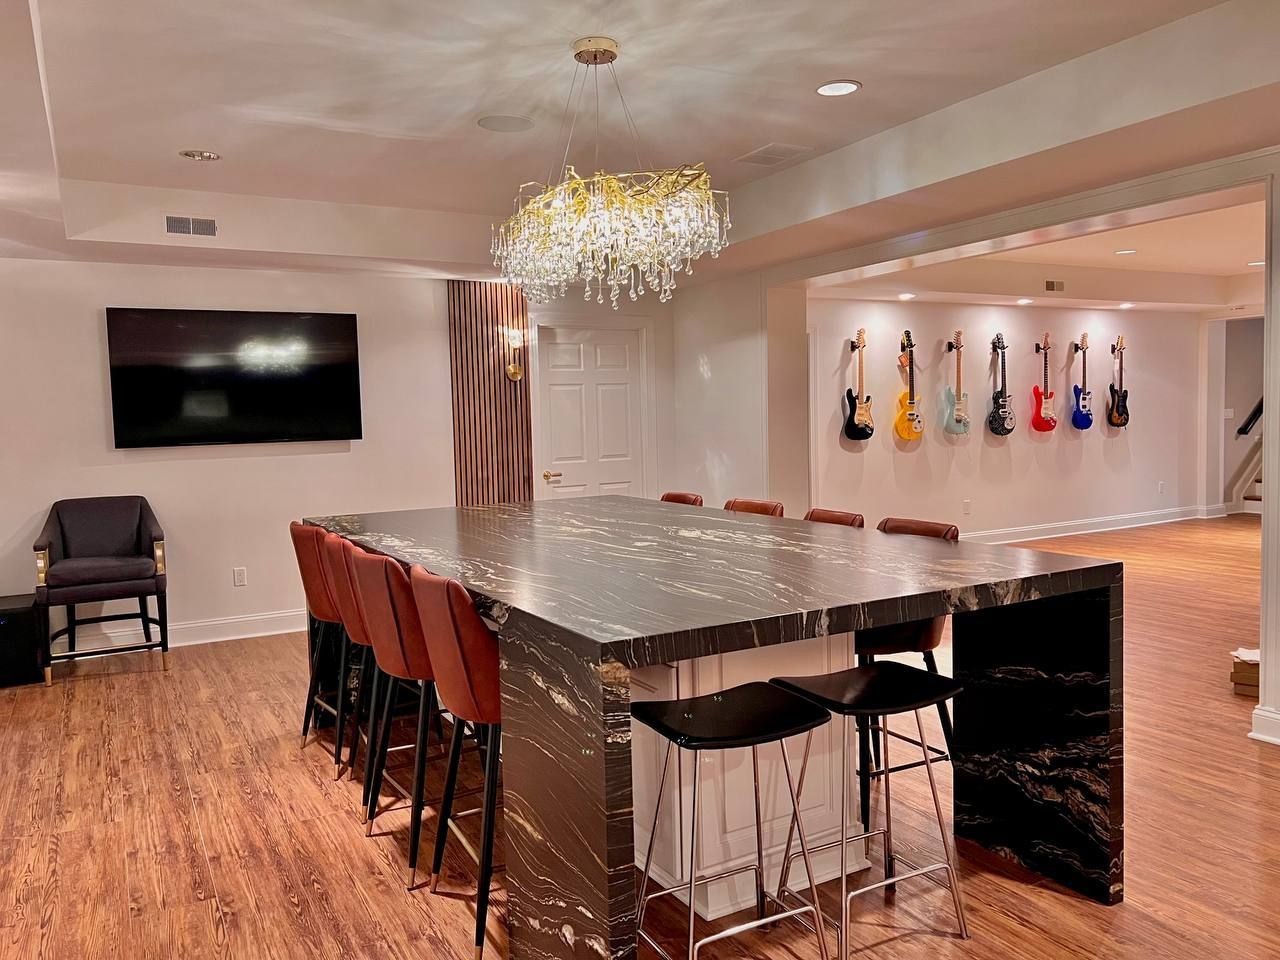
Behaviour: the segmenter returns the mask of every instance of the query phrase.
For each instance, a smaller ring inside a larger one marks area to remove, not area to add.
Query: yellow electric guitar
[[[919,412],[914,380],[914,345],[910,330],[904,330],[901,340],[901,349],[907,373],[908,388],[899,395],[898,408],[894,423],[894,430],[898,437],[905,441],[914,441],[919,439],[923,431],[923,421]]]

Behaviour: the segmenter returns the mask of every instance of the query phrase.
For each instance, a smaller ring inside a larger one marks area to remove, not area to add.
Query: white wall
[[[803,287],[768,288],[766,295],[767,440],[768,498],[783,502],[787,516],[802,517],[809,506],[809,446],[807,297]]]
[[[453,503],[451,408],[445,287],[442,281],[363,276],[36,261],[0,260],[0,555],[0,594],[31,591],[34,581],[31,545],[53,500],[66,497],[141,493],[151,501],[167,535],[170,611],[174,642],[299,628],[304,601],[287,531],[288,520],[306,515],[444,505]],[[104,309],[106,305],[335,311],[358,313],[364,436],[361,441],[115,451],[110,421]],[[248,567],[248,587],[232,587],[232,566]]]
[[[1138,522],[1198,512],[1195,420],[1198,402],[1199,318],[1182,314],[885,302],[809,300],[809,319],[812,343],[814,504],[861,511],[871,526],[886,514],[953,521],[967,534],[1010,540],[1040,532],[1067,532],[1106,517]],[[878,429],[871,440],[859,445],[841,435],[843,389],[851,383],[852,367],[848,341],[861,326],[868,330],[867,378]],[[926,428],[922,441],[904,446],[891,431],[896,399],[906,384],[896,362],[900,334],[909,327],[917,344],[917,391],[923,399]],[[939,420],[942,388],[954,378],[954,357],[945,353],[945,342],[958,327],[965,331],[965,384],[975,421],[968,436],[944,435]],[[1016,399],[1017,430],[1005,439],[991,435],[984,423],[994,388],[990,341],[1001,330],[1008,341],[1009,387]],[[1057,392],[1059,427],[1045,435],[1029,429],[1032,385],[1041,382],[1041,361],[1032,346],[1047,328],[1056,349],[1051,354],[1051,388]],[[1122,332],[1127,342],[1125,385],[1130,389],[1132,421],[1128,430],[1114,430],[1102,424],[1106,390],[1112,371],[1109,344]],[[1089,382],[1099,414],[1092,430],[1081,432],[1068,426],[1072,383],[1078,382],[1079,365],[1067,345],[1085,329],[1090,333]],[[971,500],[971,514],[962,512],[965,499]]]
[[[1223,465],[1224,498],[1230,499],[1232,495],[1231,486],[1244,461],[1262,436],[1261,423],[1246,437],[1238,437],[1235,430],[1241,425],[1263,393],[1264,324],[1261,317],[1225,321],[1224,407],[1233,410],[1233,417],[1225,423]]]

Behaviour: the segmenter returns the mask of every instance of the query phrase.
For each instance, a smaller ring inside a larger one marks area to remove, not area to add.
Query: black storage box
[[[38,618],[32,594],[0,597],[0,687],[40,682],[43,678],[39,660]]]

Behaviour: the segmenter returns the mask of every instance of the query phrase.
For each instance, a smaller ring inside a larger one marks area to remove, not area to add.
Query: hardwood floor
[[[332,756],[315,743],[300,751],[297,734],[306,670],[303,639],[292,635],[176,649],[167,675],[152,654],[129,655],[60,669],[53,689],[37,686],[0,690],[0,958],[21,958],[447,958],[472,956],[474,866],[453,844],[439,896],[403,889],[407,816],[399,810],[382,815],[370,840],[359,821],[359,781],[333,782]],[[852,943],[859,957],[893,960],[916,958],[1272,958],[1280,956],[1280,748],[1245,739],[1252,705],[1230,692],[1228,650],[1257,643],[1260,542],[1256,517],[1233,517],[1037,542],[1039,549],[1118,558],[1126,563],[1126,902],[1107,909],[1046,882],[1034,883],[970,860],[961,865],[972,940],[957,940],[947,892],[926,880],[903,885],[894,899],[874,894],[856,907]],[[895,835],[902,850],[940,851],[920,770],[894,779]],[[786,924],[762,935],[717,943],[703,957],[816,958],[812,937]],[[652,912],[653,927],[672,953],[681,949],[681,911],[667,905]],[[491,915],[488,957],[506,954],[500,877]],[[949,767],[941,766],[940,781],[949,792]]]

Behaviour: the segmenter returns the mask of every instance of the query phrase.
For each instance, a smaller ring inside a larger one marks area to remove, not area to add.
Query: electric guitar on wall
[[[1118,360],[1118,387],[1116,383],[1109,384],[1110,399],[1107,410],[1107,420],[1110,425],[1119,428],[1127,426],[1131,417],[1127,406],[1128,392],[1124,386],[1124,353],[1126,348],[1123,335],[1117,337],[1116,343],[1112,345],[1112,352]]]
[[[898,437],[906,441],[918,440],[923,430],[923,420],[917,409],[918,405],[914,382],[914,345],[910,331],[905,330],[901,339],[901,349],[904,356],[908,380],[908,389],[900,394],[898,401],[898,410],[894,423],[895,432]]]
[[[871,408],[871,397],[864,394],[864,360],[866,345],[865,328],[859,328],[856,339],[851,341],[851,351],[856,354],[858,371],[856,392],[851,388],[846,389],[846,397],[848,412],[843,427],[843,435],[852,441],[867,441],[873,435],[874,429]]]
[[[944,412],[943,425],[946,432],[954,434],[967,434],[970,428],[970,420],[967,409],[968,398],[962,387],[962,357],[963,343],[961,330],[956,330],[952,339],[947,342],[946,351],[955,353],[956,362],[955,389],[950,386],[944,387]]]
[[[998,333],[992,342],[992,352],[999,352],[1000,374],[999,386],[992,395],[992,409],[988,417],[988,427],[995,436],[1007,436],[1015,430],[1016,420],[1007,386],[1006,369],[1006,354],[1007,346],[1002,333]]]
[[[1073,387],[1074,401],[1074,406],[1071,419],[1072,426],[1079,430],[1088,430],[1093,424],[1094,416],[1091,408],[1092,400],[1092,395],[1087,386],[1087,367],[1088,333],[1081,333],[1080,341],[1073,344],[1073,350],[1081,355],[1081,361],[1082,367],[1080,384]]]
[[[1048,353],[1050,349],[1049,335],[1046,331],[1041,341],[1035,345],[1035,351],[1043,356],[1043,386],[1037,385],[1033,387],[1033,409],[1031,424],[1034,429],[1040,432],[1050,432],[1056,428],[1057,422],[1052,403],[1055,393],[1049,389],[1049,368]]]

